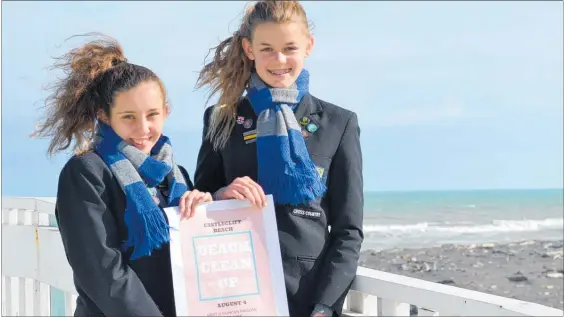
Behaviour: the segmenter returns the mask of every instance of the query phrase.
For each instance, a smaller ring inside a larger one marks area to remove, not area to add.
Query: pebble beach
[[[411,249],[407,248],[380,250],[364,250],[361,254],[359,265],[365,267],[425,280],[497,295],[536,303],[564,310],[563,260],[563,240],[550,241],[542,240],[530,240],[512,243],[498,244],[494,243],[465,245],[445,244],[435,247]]]

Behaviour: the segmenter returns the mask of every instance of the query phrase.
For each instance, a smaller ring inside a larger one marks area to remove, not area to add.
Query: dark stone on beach
[[[414,305],[410,305],[410,316],[417,316],[418,314],[418,307]]]
[[[439,281],[437,283],[449,285],[447,284],[457,284],[453,281],[455,280],[450,279],[447,279]]]
[[[519,282],[526,281],[529,279],[520,272],[518,272],[513,275],[506,278],[509,279],[507,280],[514,282]]]

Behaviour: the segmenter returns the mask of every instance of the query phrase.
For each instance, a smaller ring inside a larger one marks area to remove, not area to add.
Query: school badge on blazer
[[[252,127],[253,121],[252,119],[248,118],[244,120],[243,124],[244,128],[248,128],[247,129]]]
[[[306,126],[310,121],[310,119],[309,118],[304,116],[304,117],[301,118],[299,124],[302,126]]]
[[[318,174],[319,178],[321,178],[321,180],[325,182],[326,180],[327,174],[325,173],[325,169],[322,167],[316,166],[316,170]]]
[[[318,126],[317,125],[313,123],[309,123],[308,125],[307,123],[306,130],[311,133],[315,133],[318,129]]]
[[[320,167],[316,167],[317,172],[319,177],[322,178],[324,174],[324,168]]]
[[[257,133],[256,129],[255,129],[243,133],[243,140],[244,140],[246,144],[248,144],[256,142]]]

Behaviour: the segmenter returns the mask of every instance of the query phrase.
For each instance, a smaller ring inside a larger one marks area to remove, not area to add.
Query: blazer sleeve
[[[210,118],[213,108],[214,107],[209,107],[204,113],[202,143],[198,155],[196,169],[194,175],[194,187],[200,191],[207,192],[214,194],[218,190],[227,185],[224,173],[223,160],[220,152],[214,150],[211,142],[206,137],[209,127]]]
[[[181,172],[184,177],[187,184],[186,184],[189,191],[193,190],[194,186],[191,179],[189,174],[185,168],[181,165],[177,165]]]
[[[364,200],[363,191],[362,156],[360,142],[360,130],[356,113],[352,113],[345,128],[342,138],[333,159],[330,171],[328,188],[329,208],[328,223],[331,227],[330,238],[327,255],[319,276],[323,277],[319,281],[314,298],[315,302],[332,307],[340,300],[349,289],[356,274],[361,244],[364,238],[363,229],[363,206]]]
[[[146,290],[137,275],[127,264],[120,251],[120,240],[114,214],[110,210],[109,199],[103,197],[106,190],[103,180],[103,172],[101,168],[95,169],[95,165],[80,157],[74,157],[64,167],[59,178],[56,208],[56,215],[62,240],[68,261],[73,271],[75,282],[99,308],[105,316],[162,316],[162,314]]]

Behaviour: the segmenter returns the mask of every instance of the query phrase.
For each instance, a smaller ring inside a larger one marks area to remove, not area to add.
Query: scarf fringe
[[[263,189],[266,193],[273,194],[278,204],[298,205],[307,203],[314,200],[324,194],[326,190],[326,186],[320,180],[316,171],[315,166],[311,160],[304,141],[297,138],[302,137],[301,133],[294,130],[288,130],[289,136],[270,136],[257,139],[257,153],[259,162],[268,162],[268,164],[259,164],[258,169],[258,178]],[[303,146],[294,146],[294,151],[289,151],[290,143],[300,144],[300,140]]]
[[[170,239],[170,228],[166,221],[162,212],[153,212],[152,208],[147,206],[156,205],[152,198],[148,195],[136,195],[138,197],[131,197],[138,202],[139,208],[135,209],[133,204],[128,200],[124,217],[126,225],[128,228],[128,238],[123,245],[124,252],[131,247],[134,247],[131,257],[132,260],[151,255],[154,249],[160,249],[163,244],[169,243]],[[130,195],[135,195],[130,193],[137,193],[141,191],[147,191],[144,185],[137,183],[131,185],[138,188],[129,189]]]

